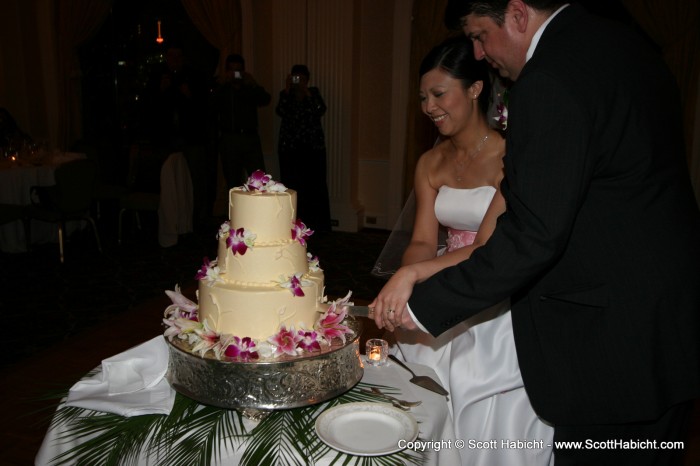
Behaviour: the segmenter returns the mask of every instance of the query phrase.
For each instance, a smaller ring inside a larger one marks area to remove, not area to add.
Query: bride
[[[505,202],[498,188],[503,176],[504,140],[497,131],[489,127],[486,115],[490,94],[490,80],[487,62],[474,60],[470,40],[463,36],[448,40],[435,48],[424,59],[420,68],[420,88],[421,110],[435,123],[442,140],[419,158],[415,172],[416,215],[411,240],[403,255],[401,268],[395,273],[370,306],[380,310],[399,309],[395,303],[406,302],[414,284],[425,279],[442,269],[468,259],[474,249],[485,243],[494,230],[498,216],[505,211]],[[514,343],[509,303],[504,302],[486,310],[435,338],[419,330],[395,329],[397,355],[407,361],[423,364],[432,367],[448,390],[457,439],[482,448],[466,448],[460,451],[463,465],[549,465],[552,461],[552,428],[541,421],[531,407],[520,373]],[[393,311],[385,311],[376,317],[379,326],[394,330]],[[436,254],[440,226],[448,228],[447,247]],[[506,448],[503,442],[521,442],[530,448]]]

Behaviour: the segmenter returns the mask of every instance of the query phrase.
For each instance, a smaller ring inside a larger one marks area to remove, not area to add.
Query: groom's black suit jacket
[[[415,287],[409,305],[419,320],[434,336],[496,302],[510,296],[516,346],[525,388],[538,415],[555,424],[621,423],[655,418],[670,405],[699,396],[700,384],[700,216],[689,183],[683,149],[680,107],[675,82],[658,54],[632,32],[592,16],[575,4],[560,12],[546,28],[531,60],[525,65],[510,94],[504,180],[501,188],[508,205],[488,243],[474,252],[470,260],[447,269]]]

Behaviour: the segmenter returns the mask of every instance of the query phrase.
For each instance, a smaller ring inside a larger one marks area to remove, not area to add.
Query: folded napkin
[[[101,371],[92,377],[81,380],[70,389],[65,405],[113,413],[128,417],[146,414],[170,414],[176,394],[164,377],[168,366],[168,348],[163,336],[158,336],[149,341],[102,361]]]

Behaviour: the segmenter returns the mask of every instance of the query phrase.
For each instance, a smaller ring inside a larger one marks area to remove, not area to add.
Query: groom
[[[473,40],[476,58],[487,60],[501,75],[514,81],[510,95],[503,193],[508,205],[488,243],[474,252],[471,259],[439,273],[415,287],[406,309],[375,310],[380,326],[416,328],[416,320],[434,336],[510,295],[516,346],[525,387],[537,413],[555,426],[554,441],[584,441],[582,449],[555,447],[555,464],[676,464],[684,454],[681,449],[660,450],[662,440],[684,440],[693,400],[700,393],[700,217],[689,182],[684,153],[680,106],[675,81],[659,57],[644,41],[619,25],[593,17],[578,5],[544,0],[454,1],[464,32]]]

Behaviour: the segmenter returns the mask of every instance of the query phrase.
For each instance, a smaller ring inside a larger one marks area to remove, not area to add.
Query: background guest
[[[308,226],[317,232],[331,231],[330,204],[326,176],[327,168],[325,138],[320,118],[326,113],[326,106],[318,88],[308,86],[310,74],[306,65],[297,64],[292,67],[291,72],[287,77],[285,89],[280,92],[276,113],[282,118],[279,135],[279,144],[278,151],[281,182],[298,192],[298,201],[299,217]]]
[[[224,175],[229,189],[234,187],[243,185],[248,176],[258,169],[265,170],[263,153],[258,130],[258,119],[257,108],[270,104],[271,96],[263,87],[258,85],[251,74],[245,71],[245,62],[242,56],[234,54],[227,57],[225,74],[214,94],[212,103],[215,122],[219,130],[219,142],[218,146]]]

